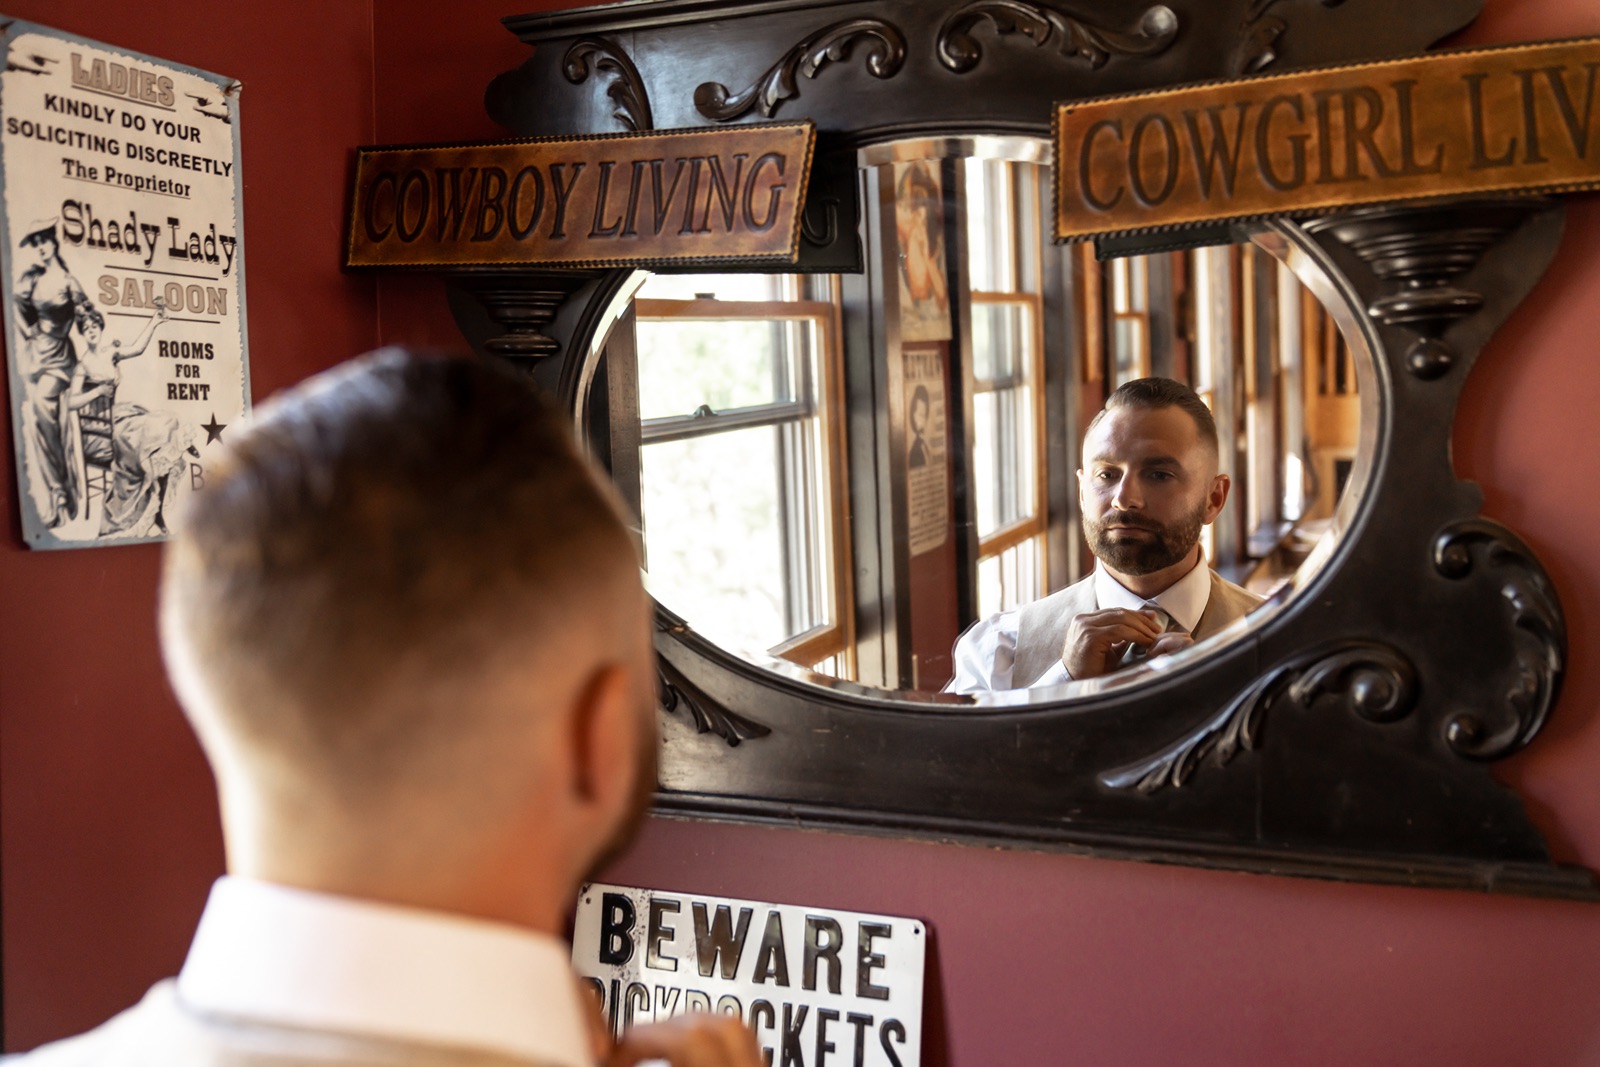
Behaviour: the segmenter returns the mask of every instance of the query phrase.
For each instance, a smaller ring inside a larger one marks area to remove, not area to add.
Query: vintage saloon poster
[[[238,140],[238,84],[229,79],[22,22],[10,22],[2,33],[7,63],[0,77],[0,183],[3,187],[3,270],[10,291],[5,304],[6,349],[23,533],[32,548],[80,547],[161,539],[176,500],[204,487],[206,465],[248,406]]]

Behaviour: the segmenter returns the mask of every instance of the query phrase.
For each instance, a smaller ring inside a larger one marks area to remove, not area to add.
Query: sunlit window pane
[[[1127,259],[1116,259],[1111,261],[1110,267],[1112,298],[1112,310],[1116,313],[1125,313],[1132,310],[1130,295],[1129,264]]]
[[[982,617],[1022,606],[1032,601],[1039,592],[1042,554],[1042,538],[1033,537],[979,562],[978,615]]]
[[[1005,609],[999,606],[1004,600],[1001,572],[1000,557],[996,555],[980,559],[978,566],[978,614],[980,618],[986,618]]]
[[[1032,390],[1025,386],[977,393],[973,400],[974,422],[974,466],[976,516],[979,536],[984,537],[1033,513],[1035,508],[1035,469],[1034,464]]]
[[[998,403],[993,393],[976,394],[973,401],[974,429],[974,447],[973,458],[975,489],[976,520],[980,537],[997,529],[1001,525],[999,502],[1000,492],[997,456],[999,452]]]
[[[638,324],[640,414],[643,419],[691,415],[704,406],[715,412],[794,400],[798,388],[789,361],[784,358],[784,323],[765,321],[706,321],[687,319],[646,320]]]
[[[637,298],[684,300],[707,298],[729,301],[767,301],[793,298],[794,279],[790,276],[761,274],[689,275],[662,275],[650,275],[636,294]]]
[[[786,628],[778,428],[756,427],[701,437],[649,445],[641,449],[641,485],[647,566],[652,594],[710,639],[739,649],[764,650],[792,636]]]
[[[1114,385],[1119,386],[1144,375],[1144,355],[1147,343],[1146,332],[1146,320],[1140,317],[1118,317],[1113,321]]]
[[[1031,361],[1032,335],[1028,306],[1020,304],[978,303],[973,306],[974,375],[980,382],[1013,378],[1020,375]]]

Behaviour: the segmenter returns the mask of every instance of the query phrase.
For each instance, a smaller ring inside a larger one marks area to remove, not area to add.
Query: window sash
[[[830,300],[739,300],[638,298],[634,305],[638,321],[766,322],[810,327],[803,341],[791,335],[788,347],[797,394],[796,400],[641,421],[641,447],[760,426],[772,426],[778,434],[779,519],[789,629],[794,630],[813,617],[824,620],[769,648],[770,653],[807,667],[832,659],[843,664],[848,674],[854,673],[853,627],[841,449],[842,413],[834,418],[818,397],[843,398],[837,350],[838,307]]]

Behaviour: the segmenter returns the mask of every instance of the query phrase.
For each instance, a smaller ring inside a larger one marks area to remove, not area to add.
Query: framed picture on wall
[[[24,538],[32,548],[68,548],[163,539],[173,503],[205,485],[205,468],[229,428],[249,408],[239,181],[237,81],[17,20],[0,33],[7,61],[0,78],[0,260],[6,285],[5,324],[17,481]]]

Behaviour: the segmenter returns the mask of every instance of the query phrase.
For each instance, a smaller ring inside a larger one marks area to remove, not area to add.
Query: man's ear
[[[618,664],[609,664],[598,668],[578,691],[571,717],[571,746],[574,788],[579,802],[610,812],[626,805],[636,776],[640,748],[637,735],[640,728],[631,679],[626,668]]]
[[[1214,477],[1207,497],[1205,514],[1203,522],[1208,525],[1213,522],[1225,505],[1231,485],[1231,478],[1226,474],[1219,474]]]

